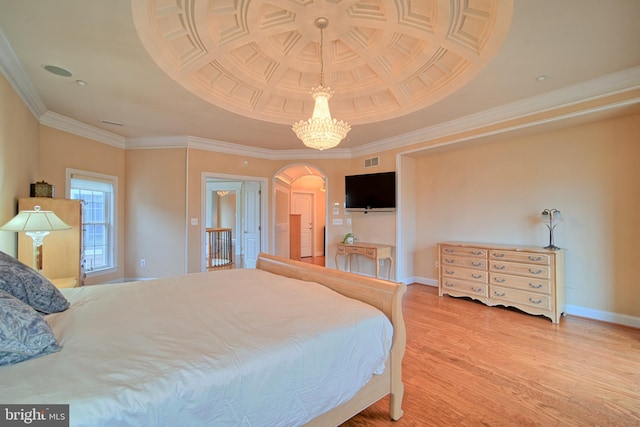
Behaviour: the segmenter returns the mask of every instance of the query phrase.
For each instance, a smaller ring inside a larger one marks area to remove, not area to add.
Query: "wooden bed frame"
[[[258,258],[256,268],[284,276],[302,280],[316,282],[348,297],[362,301],[379,309],[390,319],[394,328],[394,333],[390,355],[383,374],[374,376],[352,399],[309,422],[304,426],[319,426],[338,425],[354,416],[386,395],[390,395],[390,418],[397,421],[403,415],[402,404],[404,389],[402,381],[402,361],[406,346],[406,333],[402,309],[402,300],[407,285],[367,277],[261,253]]]

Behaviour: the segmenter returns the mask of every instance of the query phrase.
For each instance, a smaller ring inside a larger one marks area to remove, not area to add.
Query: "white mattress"
[[[294,280],[259,270],[245,269],[192,274],[175,278],[62,290],[72,304],[66,312],[46,316],[63,349],[59,352],[12,366],[0,367],[0,403],[70,404],[70,425],[75,426],[285,426],[300,425],[348,400],[376,373],[382,373],[391,346],[392,326],[382,313],[369,305],[346,298],[318,284]]]

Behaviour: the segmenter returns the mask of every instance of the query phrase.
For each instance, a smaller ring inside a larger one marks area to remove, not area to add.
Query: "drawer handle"
[[[505,256],[505,254],[503,253],[495,253],[494,251],[493,256],[497,258],[501,258]]]
[[[543,287],[543,284],[537,284],[529,283],[529,285],[530,287],[535,289],[539,289]]]
[[[533,274],[539,274],[543,273],[543,270],[539,269],[535,271],[530,268],[529,267],[529,272]]]
[[[502,283],[506,282],[506,279],[502,278],[494,277],[494,281],[498,283]]]
[[[483,275],[481,274],[473,274],[472,272],[472,277],[476,279],[479,279],[483,277]]]
[[[472,255],[477,255],[475,256],[482,255],[483,255],[483,252],[481,251],[472,251]]]
[[[453,283],[447,282],[443,283],[445,284],[445,286],[449,287],[453,287],[456,285]]]
[[[482,266],[482,262],[476,262],[472,261],[471,264],[471,265],[475,267],[479,267]]]
[[[543,257],[539,256],[536,257],[532,256],[528,256],[529,260],[534,261],[540,261],[544,258]]]
[[[444,248],[444,252],[450,253],[454,253],[455,251],[455,249],[451,248]]]
[[[472,290],[477,293],[481,293],[483,290],[483,288],[476,288],[472,286]]]
[[[533,298],[529,298],[529,300],[530,302],[535,304],[539,304],[543,302],[544,301],[540,299],[538,300],[534,300]]]
[[[446,273],[452,275],[456,272],[455,271],[445,270]]]
[[[496,291],[494,291],[494,295],[499,297],[503,297],[507,294],[505,292],[501,293],[499,293]]]
[[[494,265],[494,268],[498,270],[503,270],[507,267],[503,265]]]
[[[447,263],[454,263],[454,260],[452,259],[446,258],[443,260]]]

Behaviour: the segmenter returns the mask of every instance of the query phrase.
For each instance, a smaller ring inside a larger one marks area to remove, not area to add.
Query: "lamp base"
[[[552,250],[556,251],[554,250],[560,250],[561,248],[557,246],[553,245],[547,245],[549,246],[545,246],[544,249]]]

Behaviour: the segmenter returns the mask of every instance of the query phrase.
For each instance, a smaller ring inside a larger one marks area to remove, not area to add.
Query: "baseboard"
[[[633,316],[578,306],[572,305],[566,305],[566,314],[577,316],[600,321],[608,322],[640,329],[640,317]],[[439,282],[435,279],[415,276],[405,278],[402,282],[406,284],[418,283],[418,284],[437,287]]]
[[[636,328],[640,328],[640,317],[632,316],[589,308],[572,305],[566,305],[566,314],[602,321],[628,326]]]
[[[403,283],[407,284],[411,284],[415,283],[423,285],[433,286],[434,287],[438,287],[438,283],[437,279],[433,279],[416,276],[411,276],[413,277],[404,278]]]

